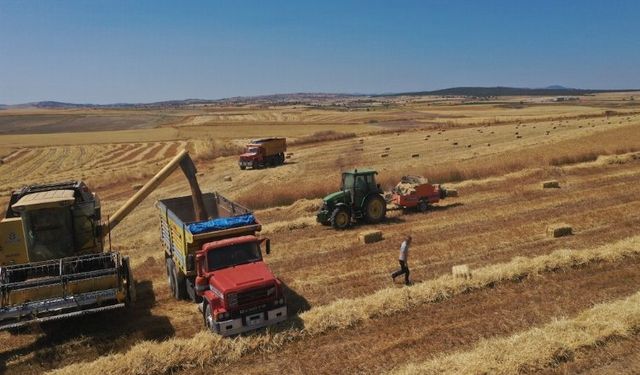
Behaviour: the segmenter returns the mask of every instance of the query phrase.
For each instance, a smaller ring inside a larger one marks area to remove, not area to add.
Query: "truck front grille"
[[[258,288],[254,289],[244,292],[238,293],[237,300],[238,306],[244,306],[252,304],[258,301],[262,301],[268,298],[275,298],[275,293],[276,289],[273,285],[271,286]]]

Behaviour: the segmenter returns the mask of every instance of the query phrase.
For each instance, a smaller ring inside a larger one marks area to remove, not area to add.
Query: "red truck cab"
[[[212,331],[224,336],[234,335],[287,320],[287,308],[282,283],[273,274],[262,258],[261,245],[265,244],[266,253],[270,253],[270,244],[268,239],[261,239],[252,235],[246,235],[205,243],[196,255],[197,275],[195,282],[196,293],[203,298],[201,308],[206,326]]]

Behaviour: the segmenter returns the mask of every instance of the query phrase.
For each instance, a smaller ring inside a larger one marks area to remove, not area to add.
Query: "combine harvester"
[[[105,238],[134,208],[177,168],[181,167],[190,184],[195,207],[204,207],[196,176],[196,169],[186,150],[182,151],[138,191],[106,222],[102,221],[100,199],[82,181],[75,181],[51,184],[31,185],[12,193],[5,217],[0,223],[0,330],[15,328],[29,324],[71,317],[124,307],[135,301],[135,286],[129,259],[116,252],[105,251]]]

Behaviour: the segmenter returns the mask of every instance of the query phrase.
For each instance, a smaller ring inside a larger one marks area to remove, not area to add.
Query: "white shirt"
[[[409,249],[409,245],[406,240],[402,242],[400,249],[399,260],[406,262],[407,260]]]

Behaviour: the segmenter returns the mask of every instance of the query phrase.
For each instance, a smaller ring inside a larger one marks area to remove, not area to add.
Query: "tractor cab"
[[[376,223],[381,221],[386,216],[386,203],[382,196],[382,191],[377,183],[375,179],[376,171],[371,169],[356,169],[342,172],[341,190],[337,192],[330,194],[325,197],[323,206],[317,216],[317,221],[325,225],[331,225],[335,228],[340,229],[346,228],[354,222],[361,220],[371,223]]]
[[[376,171],[367,169],[359,170],[355,169],[355,170],[343,172],[341,188],[342,191],[348,191],[351,195],[351,202],[361,202],[365,197],[371,193],[379,193],[380,189],[375,180]]]

